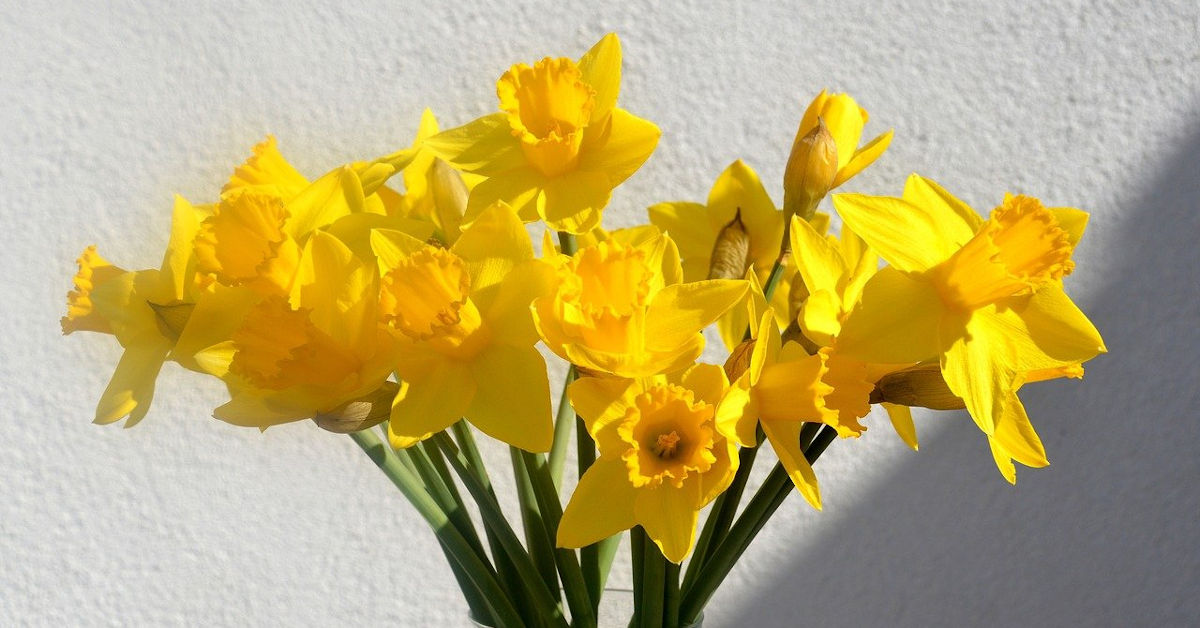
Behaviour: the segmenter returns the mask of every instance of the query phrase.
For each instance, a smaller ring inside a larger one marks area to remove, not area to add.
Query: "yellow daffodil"
[[[756,427],[760,425],[791,479],[808,502],[817,509],[822,507],[816,476],[800,448],[799,435],[804,422],[817,422],[833,426],[842,437],[856,436],[866,429],[856,420],[869,413],[869,398],[873,386],[866,380],[867,370],[863,363],[842,358],[827,348],[810,355],[797,342],[782,343],[773,312],[769,310],[763,314],[757,330],[749,366],[732,384],[719,405],[717,423],[743,446],[755,446],[757,442]]]
[[[643,380],[585,377],[571,384],[569,398],[598,446],[599,457],[582,477],[566,508],[558,529],[557,543],[561,547],[583,547],[640,524],[668,560],[680,564],[693,548],[698,512],[729,486],[738,467],[735,444],[717,428],[713,413],[727,385],[724,373],[717,365],[697,364],[672,381],[660,376]]]
[[[215,417],[233,424],[263,428],[332,412],[348,402],[366,397],[383,387],[396,359],[396,343],[379,323],[378,290],[379,281],[374,267],[357,259],[343,242],[320,230],[309,236],[300,255],[299,270],[290,295],[270,294],[226,311],[237,313],[240,325],[231,332],[229,340],[205,350],[204,368],[229,383],[233,399],[213,412]]]
[[[133,426],[146,416],[153,397],[156,379],[164,361],[173,360],[190,369],[200,370],[194,356],[230,329],[233,321],[222,313],[229,296],[223,291],[213,289],[209,280],[196,274],[191,244],[203,211],[176,197],[169,243],[160,268],[133,272],[114,267],[90,247],[81,255],[74,289],[68,296],[68,315],[62,319],[62,332],[91,331],[113,334],[125,351],[97,407],[95,421],[101,424],[113,423],[127,416],[126,428]]]
[[[1063,373],[1106,350],[1098,332],[1062,289],[1061,278],[1073,269],[1071,254],[1084,229],[1088,214],[1073,208],[1046,208],[1035,198],[1008,195],[986,220],[932,181],[912,175],[901,198],[837,194],[833,200],[844,221],[892,266],[878,272],[863,289],[860,305],[843,324],[837,343],[840,352],[871,362],[900,363],[939,358],[943,377],[953,392],[961,399],[992,445],[1028,467],[1048,465],[1044,451],[1016,394],[1017,385],[1030,373]]]
[[[893,131],[889,130],[860,147],[863,130],[869,115],[849,94],[829,94],[823,90],[806,109],[798,129],[784,174],[784,210],[789,219],[797,215],[806,219],[811,217],[821,199],[831,190],[835,189],[866,168],[884,152],[892,139]]]
[[[553,436],[549,387],[543,358],[534,347],[537,337],[531,319],[530,302],[545,291],[552,271],[544,261],[533,258],[532,243],[519,218],[507,207],[499,203],[480,214],[449,249],[428,245],[398,231],[377,230],[372,239],[382,277],[380,288],[380,317],[404,348],[395,368],[402,384],[393,404],[389,433],[396,446],[409,446],[448,427],[463,417],[490,436],[534,453],[549,450]]]
[[[651,222],[667,233],[678,244],[685,282],[719,278],[742,278],[751,270],[764,283],[773,265],[780,255],[784,230],[783,214],[775,206],[755,172],[740,159],[729,166],[716,180],[705,204],[686,202],[659,203],[650,207],[648,211]],[[756,320],[747,317],[745,308],[733,308],[718,320],[718,329],[729,350],[741,343],[748,325]],[[780,315],[780,323],[784,324],[794,266],[789,265],[785,275],[773,295],[772,304]]]
[[[383,202],[378,193],[387,177],[409,162],[416,153],[410,150],[372,162],[338,167],[311,183],[284,159],[278,150],[273,137],[254,147],[250,158],[235,170],[210,215],[203,220],[196,235],[195,248],[198,271],[212,275],[225,286],[246,286],[263,295],[288,295],[299,272],[300,250],[314,229],[326,227],[361,257],[369,258],[369,229],[383,227],[402,229],[421,238],[432,234],[433,226],[424,227],[402,218],[392,219],[384,216]]]
[[[612,233],[608,239],[580,249],[572,257],[557,255],[552,263],[556,271],[549,293],[533,302],[536,327],[548,349],[584,369],[626,377],[645,377],[682,370],[695,361],[703,349],[704,339],[700,331],[745,297],[748,284],[743,280],[708,280],[683,284],[678,252],[672,239],[652,228]]]
[[[795,315],[802,333],[817,346],[829,347],[828,351],[837,353],[835,340],[841,329],[842,323],[857,304],[864,286],[877,270],[878,256],[849,227],[843,226],[839,239],[825,234],[808,222],[794,216],[789,232],[792,254],[807,295]],[[917,449],[917,437],[910,409],[906,406],[890,403],[883,403],[893,426],[903,441],[913,449]],[[906,364],[865,364],[868,381],[875,382],[888,373],[904,368]],[[842,360],[851,360],[843,356]]]
[[[616,34],[606,35],[577,62],[567,58],[545,58],[532,65],[514,64],[497,82],[500,111],[430,138],[424,145],[462,170],[489,177],[473,189],[468,202],[467,219],[498,201],[508,203],[526,223],[542,218],[553,229],[581,235],[598,225],[613,189],[634,173],[654,150],[661,132],[655,125],[615,107],[620,84],[621,50]]]

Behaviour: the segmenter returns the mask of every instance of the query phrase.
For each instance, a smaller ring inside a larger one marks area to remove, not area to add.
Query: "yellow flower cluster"
[[[868,115],[849,95],[821,92],[804,113],[784,173],[780,206],[749,165],[737,160],[718,176],[705,202],[662,202],[649,206],[649,225],[609,232],[599,226],[613,189],[637,171],[659,142],[659,128],[617,106],[622,50],[610,34],[579,59],[553,58],[513,66],[497,80],[498,111],[444,132],[427,110],[413,146],[374,160],[343,165],[312,181],[296,170],[268,137],[205,205],[176,198],[166,252],[158,269],[123,271],[89,247],[81,255],[62,328],[112,334],[125,350],[96,411],[95,422],[134,424],[146,417],[164,361],[221,379],[230,396],[213,414],[222,421],[261,429],[306,418],[331,431],[356,432],[386,421],[390,444],[400,450],[428,440],[464,419],[490,436],[534,455],[560,448],[542,345],[575,368],[567,397],[595,444],[595,462],[583,473],[555,531],[560,547],[584,547],[640,525],[669,561],[681,562],[694,548],[699,512],[728,488],[739,473],[739,451],[768,441],[800,493],[816,508],[822,500],[802,435],[807,424],[858,438],[873,404],[882,404],[905,443],[918,445],[909,407],[965,408],[984,434],[1003,477],[1015,482],[1015,461],[1036,468],[1049,462],[1016,393],[1027,382],[1082,375],[1082,364],[1105,349],[1098,332],[1062,289],[1088,216],[1078,209],[1047,207],[1034,197],[1005,195],[986,219],[926,177],[911,175],[899,197],[833,194],[841,234],[828,234],[832,216],[817,210],[823,198],[882,156],[893,136],[891,130],[860,146]],[[731,353],[724,366],[697,363],[712,325]],[[538,256],[525,223],[537,221],[559,234],[560,247],[547,237]]]

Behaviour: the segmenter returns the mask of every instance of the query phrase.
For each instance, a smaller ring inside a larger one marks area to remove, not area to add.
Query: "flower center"
[[[610,240],[580,250],[568,264],[570,298],[580,304],[584,309],[594,313],[605,311],[621,316],[628,315],[647,304],[653,272],[647,263],[645,251],[639,249],[625,247]]]
[[[196,236],[194,247],[198,271],[214,274],[221,283],[232,286],[250,284],[255,288],[270,287],[266,292],[284,293],[288,290],[299,259],[299,248],[284,231],[284,226],[290,215],[281,198],[274,193],[251,188],[227,193],[216,207],[213,215],[203,221]]]
[[[974,237],[950,258],[933,269],[932,276],[943,300],[952,307],[964,310],[973,310],[1007,297],[1031,292],[1050,281],[1059,279],[1073,270],[1074,264],[1070,258],[1073,248],[1068,235],[1059,225],[1053,214],[1036,199],[1024,196],[1008,196],[1001,205],[993,210],[988,220]]]
[[[571,170],[576,166],[584,128],[590,119],[594,103],[594,90],[582,80],[582,73],[575,62],[566,58],[545,58],[531,66],[520,64],[514,65],[498,80],[497,91],[501,110],[507,113],[512,132],[521,142],[522,148],[531,164],[546,176],[554,176]]]
[[[236,350],[230,367],[231,371],[247,379],[258,388],[280,390],[300,385],[315,386],[326,388],[339,386],[359,371],[360,364],[350,351],[340,346],[329,336],[312,323],[307,308],[293,310],[283,296],[269,296],[253,307],[232,337]]]
[[[696,401],[692,392],[677,385],[657,384],[637,397],[618,428],[618,434],[629,447],[623,455],[631,482],[636,486],[660,486],[665,480],[678,488],[691,473],[704,473],[717,461],[713,451],[715,435],[713,423],[714,408],[706,403]]]
[[[467,350],[475,344],[467,341],[477,337],[482,325],[480,313],[469,297],[471,280],[465,262],[449,250],[431,246],[422,248],[401,261],[382,278],[380,294],[380,313],[384,321],[414,340],[429,341],[451,353]]]

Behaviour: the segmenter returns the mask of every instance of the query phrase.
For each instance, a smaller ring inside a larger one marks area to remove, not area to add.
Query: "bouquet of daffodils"
[[[477,622],[491,627],[593,625],[620,537],[629,530],[634,584],[632,626],[695,626],[712,595],[763,526],[794,489],[817,510],[822,500],[813,464],[834,440],[859,437],[872,404],[882,405],[900,439],[917,449],[910,408],[966,409],[983,434],[1003,478],[1015,483],[1015,463],[1042,468],[1048,459],[1016,393],[1028,382],[1083,375],[1083,363],[1105,350],[1099,333],[1063,290],[1088,214],[1006,194],[985,218],[930,179],[912,174],[897,197],[832,194],[841,229],[834,235],[820,202],[885,153],[891,130],[860,146],[868,115],[849,95],[821,92],[803,113],[785,170],[780,209],[750,166],[737,160],[718,176],[705,202],[664,202],[649,206],[649,225],[607,232],[601,216],[613,193],[652,154],[661,133],[655,125],[618,107],[622,56],[617,36],[607,35],[579,59],[555,58],[511,66],[496,83],[500,111],[443,132],[427,110],[413,146],[375,160],[345,164],[312,181],[285,161],[272,137],[256,145],[210,204],[175,199],[171,231],[161,268],[127,272],[89,247],[80,256],[62,330],[111,333],[125,350],[97,409],[95,422],[135,424],[148,414],[159,369],[168,360],[225,382],[230,398],[212,414],[227,423],[261,429],[308,419],[329,432],[349,434],[431,526]],[[521,525],[515,530],[477,449],[477,431],[510,446]],[[765,441],[780,461],[743,506],[747,477]],[[556,412],[539,343],[570,365]],[[707,326],[714,325],[730,354],[724,365],[698,363]],[[579,479],[570,495],[563,492],[566,451],[576,448]],[[545,223],[539,254],[525,225]]]

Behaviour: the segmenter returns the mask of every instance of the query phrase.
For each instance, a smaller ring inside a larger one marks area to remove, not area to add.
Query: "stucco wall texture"
[[[663,140],[646,166],[618,190],[604,220],[612,228],[645,221],[645,206],[660,200],[702,200],[719,171],[739,157],[758,170],[779,202],[781,171],[804,103],[823,87],[852,93],[873,115],[867,132],[897,131],[889,152],[847,189],[896,195],[909,171],[931,176],[983,211],[1011,190],[1093,212],[1068,288],[1104,333],[1111,353],[1094,361],[1085,380],[1034,385],[1022,393],[1054,463],[1046,470],[1023,470],[1014,489],[997,475],[982,437],[963,413],[919,414],[920,454],[906,450],[879,415],[861,440],[836,442],[818,466],[826,507],[820,514],[792,498],[740,563],[708,612],[706,626],[1195,625],[1200,619],[1200,430],[1197,426],[1200,196],[1200,9],[1192,2],[1041,2],[587,3],[540,2],[516,6],[496,0],[482,3],[285,3],[247,7],[231,3],[4,3],[0,8],[0,371],[0,625],[465,625],[465,608],[429,530],[351,441],[300,423],[258,434],[207,417],[223,397],[219,385],[168,366],[151,414],[137,429],[93,426],[89,418],[120,352],[108,337],[59,335],[58,321],[79,249],[92,242],[123,267],[155,267],[166,238],[172,195],[209,200],[252,144],[273,132],[287,156],[308,174],[407,145],[426,105],[449,127],[495,109],[494,80],[510,63],[554,55],[578,56],[606,31],[618,31],[625,49],[622,106],[661,125]],[[507,475],[507,454],[490,445],[495,475]],[[627,556],[621,554],[612,584],[628,583]]]

